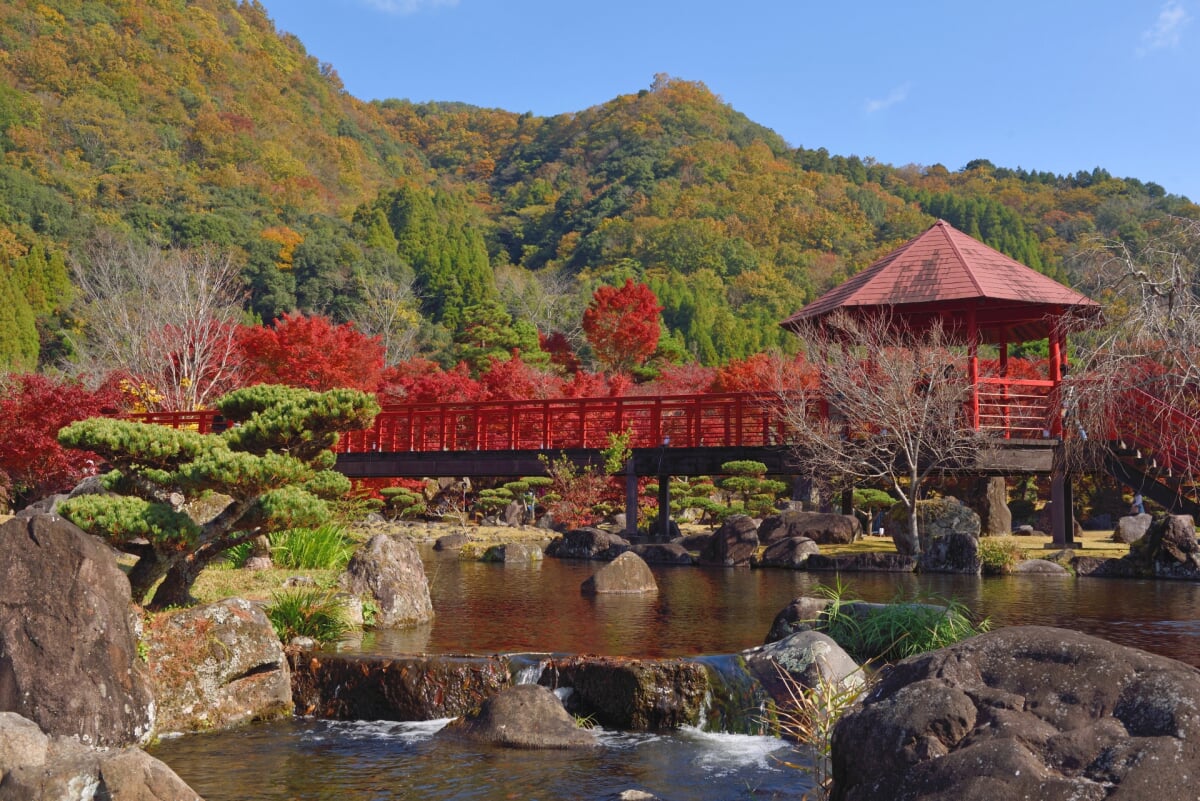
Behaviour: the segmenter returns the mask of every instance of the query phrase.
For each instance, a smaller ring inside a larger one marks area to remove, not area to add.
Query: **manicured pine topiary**
[[[261,535],[293,528],[321,526],[330,517],[326,501],[349,492],[349,480],[332,470],[336,457],[331,450],[340,432],[368,428],[380,408],[370,395],[352,390],[314,391],[263,384],[231,392],[216,403],[217,411],[234,426],[221,433],[204,434],[127,420],[92,417],[61,429],[59,439],[64,446],[96,452],[114,469],[102,478],[112,495],[83,495],[61,504],[60,513],[82,528],[139,558],[129,574],[134,599],[142,603],[156,582],[161,581],[148,606],[153,609],[189,604],[191,587],[204,567],[230,549]],[[190,500],[211,491],[231,498],[225,508],[207,522],[197,523],[180,510],[178,500]]]

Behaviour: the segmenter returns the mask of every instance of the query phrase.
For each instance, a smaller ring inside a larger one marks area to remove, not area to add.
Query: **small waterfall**
[[[708,671],[710,689],[705,701],[700,728],[705,731],[745,734],[762,734],[770,731],[774,705],[760,684],[750,673],[742,656],[738,654],[698,657]]]
[[[549,661],[549,654],[542,654],[517,653],[506,655],[509,660],[511,680],[513,685],[534,684],[538,683],[542,673]]]

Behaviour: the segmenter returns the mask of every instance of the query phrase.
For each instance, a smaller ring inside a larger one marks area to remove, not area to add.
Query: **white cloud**
[[[362,0],[366,5],[386,13],[401,15],[409,15],[433,8],[440,7],[450,7],[457,6],[459,0]]]
[[[868,99],[864,107],[865,113],[872,114],[883,110],[906,100],[911,87],[911,83],[907,82],[895,88],[885,97],[881,99]]]
[[[1138,50],[1139,55],[1144,55],[1152,51],[1177,47],[1180,43],[1183,28],[1191,21],[1191,17],[1181,0],[1168,0],[1160,11],[1153,25],[1142,33],[1141,40],[1141,45]]]

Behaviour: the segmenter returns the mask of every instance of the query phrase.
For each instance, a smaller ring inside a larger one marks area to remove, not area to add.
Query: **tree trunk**
[[[203,568],[211,561],[212,556],[199,555],[193,552],[174,562],[170,567],[147,608],[156,611],[172,607],[185,607],[196,603],[190,591]]]
[[[142,555],[129,572],[128,577],[131,587],[131,595],[134,602],[140,604],[144,604],[146,597],[154,585],[168,572],[172,565],[171,560],[162,554],[152,551]]]

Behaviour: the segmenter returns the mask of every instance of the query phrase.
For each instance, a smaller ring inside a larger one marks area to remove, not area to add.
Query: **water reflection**
[[[578,587],[601,563],[554,560],[520,566],[471,562],[429,551],[425,554],[436,616],[432,625],[409,631],[371,634],[353,649],[373,653],[494,653],[526,651],[657,657],[732,653],[761,643],[776,613],[795,596],[814,593],[818,584],[832,585],[839,580],[835,574],[788,571],[652,566],[660,592],[645,596],[583,596]],[[1184,582],[1081,578],[1066,576],[1016,576],[997,578],[903,574],[857,573],[840,577],[855,597],[881,602],[927,594],[957,600],[996,625],[1040,624],[1072,628],[1200,665],[1200,585]]]

